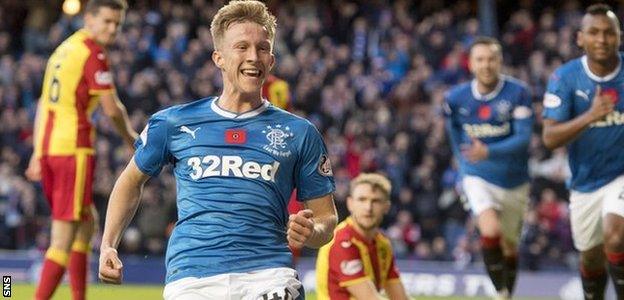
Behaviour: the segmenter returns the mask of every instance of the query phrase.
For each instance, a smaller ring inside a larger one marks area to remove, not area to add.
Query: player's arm
[[[143,185],[149,179],[149,175],[143,173],[136,165],[133,158],[117,180],[111,193],[106,214],[106,218],[100,251],[100,259],[99,276],[104,282],[120,284],[122,277],[122,265],[117,255],[117,248],[124,230],[134,216],[140,201],[140,197]]]
[[[390,300],[405,300],[409,299],[406,292],[404,287],[400,279],[396,278],[397,279],[392,279],[387,282],[384,287],[385,290]]]
[[[319,248],[328,243],[333,237],[333,232],[337,224],[337,213],[332,193],[319,198],[309,200],[305,202],[305,208],[311,210],[313,215],[312,219],[314,224],[312,233],[305,243],[306,247]]]
[[[125,107],[121,102],[114,91],[111,93],[107,93],[100,96],[100,102],[102,106],[104,114],[112,121],[113,125],[128,147],[132,149],[134,148],[133,144],[138,136],[136,132],[132,127]]]
[[[41,99],[37,104],[33,128],[32,143],[33,148],[33,152],[30,158],[28,167],[25,172],[27,178],[32,181],[41,181],[41,167],[37,151],[37,139],[39,130],[39,120],[41,112]]]
[[[351,285],[346,286],[347,290],[354,299],[361,300],[385,299],[377,290],[374,284],[371,280],[367,278],[367,279]],[[390,298],[393,299],[402,299],[400,298]]]
[[[445,120],[446,130],[449,138],[449,142],[454,155],[459,158],[460,152],[460,144],[459,144],[461,140],[461,129],[457,126],[456,126],[451,118],[452,117],[447,117],[446,122]]]
[[[337,215],[332,193],[324,196],[305,201],[305,209],[300,211],[296,214],[290,215],[288,224],[287,237],[290,246],[297,249],[302,248],[304,245],[311,248],[319,248],[327,243],[332,239],[334,230],[337,223]]]
[[[524,111],[523,113],[529,114],[530,116],[522,118],[513,118],[513,126],[514,130],[511,136],[498,142],[487,144],[488,157],[494,158],[517,153],[519,149],[527,149],[531,139],[533,122],[532,113],[530,108],[524,106],[520,106],[513,112]]]
[[[383,287],[390,300],[402,300],[409,299],[407,295],[406,291],[400,279],[400,274],[395,261],[394,255],[392,255],[391,262],[387,275],[387,279],[385,282]],[[392,246],[390,245],[389,253],[393,253]]]
[[[601,94],[601,87],[597,86],[592,103],[589,110],[568,121],[561,122],[548,118],[544,118],[544,125],[542,137],[545,146],[550,149],[554,149],[563,146],[572,141],[592,123],[602,119],[614,110],[614,101],[609,96]],[[543,102],[547,102],[546,98]]]
[[[449,140],[450,145],[454,155],[459,159],[460,151],[460,146],[462,131],[460,127],[454,119],[453,109],[447,94],[445,97],[445,101],[442,108],[443,114],[445,118],[445,127]]]

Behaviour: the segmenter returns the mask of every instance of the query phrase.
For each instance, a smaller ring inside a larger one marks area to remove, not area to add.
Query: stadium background
[[[531,203],[525,219],[521,249],[521,287],[524,277],[551,274],[565,284],[576,275],[577,255],[572,246],[564,181],[568,174],[565,149],[546,151],[541,142],[541,99],[548,76],[562,63],[581,54],[575,43],[575,32],[587,1],[443,1],[433,0],[411,1],[267,1],[279,21],[275,47],[277,63],[273,73],[289,82],[294,112],[311,120],[322,132],[328,145],[337,185],[336,199],[341,219],[346,216],[345,199],[350,178],[363,171],[386,172],[393,184],[393,206],[383,225],[406,272],[432,275],[439,286],[442,274],[480,273],[479,245],[474,223],[462,206],[456,168],[447,143],[440,108],[447,87],[469,79],[466,50],[475,36],[483,33],[498,37],[504,46],[504,72],[530,83],[537,119],[531,144],[530,170],[532,178]],[[28,182],[23,176],[32,148],[32,124],[47,57],[62,40],[82,25],[80,17],[62,13],[63,0],[45,1],[2,0],[0,9],[0,274],[12,274],[20,281],[32,281],[49,240],[49,213],[39,185]],[[109,55],[119,95],[128,108],[134,128],[140,132],[148,116],[162,108],[220,92],[220,74],[210,59],[212,44],[209,29],[211,18],[224,1],[143,1],[131,1],[122,33]],[[176,219],[174,179],[168,169],[147,184],[139,211],[124,236],[120,252],[152,270],[160,270],[167,238]],[[105,117],[95,114],[99,132],[97,166],[94,192],[102,223],[107,200],[115,179],[129,158]],[[311,268],[315,252],[306,251],[301,266]],[[611,3],[621,19],[624,12],[616,3]],[[159,277],[149,283],[139,277],[136,282],[159,284]],[[464,292],[457,286],[455,294]]]

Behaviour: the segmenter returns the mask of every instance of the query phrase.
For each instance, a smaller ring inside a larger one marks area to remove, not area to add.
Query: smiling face
[[[494,44],[475,44],[470,51],[469,60],[470,70],[474,75],[478,82],[486,86],[491,86],[497,83],[502,64],[502,55],[498,46]]]
[[[103,46],[112,45],[124,19],[125,13],[123,10],[114,9],[103,6],[98,8],[95,12],[87,12],[84,19],[85,23],[84,27],[91,35],[94,40],[99,44]]]
[[[615,14],[609,11],[607,14],[586,14],[582,20],[581,30],[577,34],[577,42],[578,46],[582,47],[587,55],[589,60],[600,63],[610,62],[617,57],[620,44],[620,34],[619,23]]]
[[[377,229],[380,225],[384,216],[388,211],[390,207],[390,202],[387,195],[379,188],[376,188],[372,185],[368,183],[361,183],[354,187],[351,194],[347,199],[347,207],[357,227],[364,232],[369,233]]]
[[[259,24],[247,21],[232,24],[225,30],[222,38],[219,43],[218,49],[214,50],[212,58],[216,65],[221,69],[224,83],[224,92],[230,95],[246,97],[260,97],[261,88],[273,65],[275,60],[272,51],[272,44],[267,30]]]

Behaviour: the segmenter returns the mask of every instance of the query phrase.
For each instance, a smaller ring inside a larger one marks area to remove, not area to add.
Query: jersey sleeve
[[[136,147],[134,158],[136,164],[142,172],[153,177],[158,175],[163,167],[168,161],[168,127],[166,118],[163,113],[158,113],[151,117],[146,126],[135,143],[135,149]]]
[[[549,79],[543,101],[544,110],[543,111],[543,118],[550,119],[560,122],[570,120],[572,117],[572,94],[571,89],[564,76],[565,75],[560,68],[553,73]]]
[[[531,93],[527,87],[522,86],[520,91],[519,96],[518,102],[513,111],[512,116],[514,120],[524,119],[533,117],[532,100]]]
[[[348,240],[337,241],[332,244],[329,254],[329,271],[332,276],[335,276],[339,286],[344,287],[351,285],[356,284],[365,280],[373,280],[366,275],[361,255],[359,250],[355,244]]]
[[[390,281],[388,280],[400,279],[399,271],[397,266],[396,265],[395,259],[394,255],[392,255],[390,267],[388,273],[387,280]]]
[[[460,126],[457,123],[455,119],[455,114],[453,110],[454,108],[452,102],[451,93],[447,92],[444,98],[443,108],[443,112],[445,119],[445,125],[449,139],[449,143],[450,143],[453,154],[459,159],[461,158],[460,151],[460,147],[462,131]]]
[[[112,74],[109,68],[107,58],[104,52],[100,49],[93,49],[88,57],[84,67],[84,77],[90,94],[95,95],[109,92],[114,88]]]
[[[310,124],[306,130],[304,139],[300,147],[300,153],[295,171],[295,182],[297,189],[297,199],[301,201],[317,198],[329,194],[335,190],[335,184],[331,164],[326,147],[318,130]]]

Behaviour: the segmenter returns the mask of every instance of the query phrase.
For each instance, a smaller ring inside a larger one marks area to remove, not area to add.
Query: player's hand
[[[488,148],[486,144],[477,139],[473,138],[471,145],[462,145],[461,151],[463,156],[469,161],[473,163],[483,160],[487,158],[489,154]]]
[[[118,256],[117,250],[111,247],[101,249],[100,253],[99,264],[99,277],[104,283],[115,284],[121,284],[123,275],[123,266],[121,261]]]
[[[300,211],[295,214],[291,214],[289,217],[287,233],[287,237],[288,243],[291,248],[298,249],[302,248],[307,240],[311,237],[314,231],[314,222],[312,218],[314,213],[309,209],[305,209]]]
[[[25,175],[29,180],[34,181],[40,181],[41,179],[41,167],[40,160],[33,155],[32,155],[30,159],[29,164],[25,172]]]
[[[592,122],[598,121],[603,119],[606,115],[614,111],[615,103],[617,99],[614,99],[614,95],[610,94],[603,94],[602,89],[599,84],[596,89],[594,97],[592,100],[591,106],[588,112],[590,114]]]

